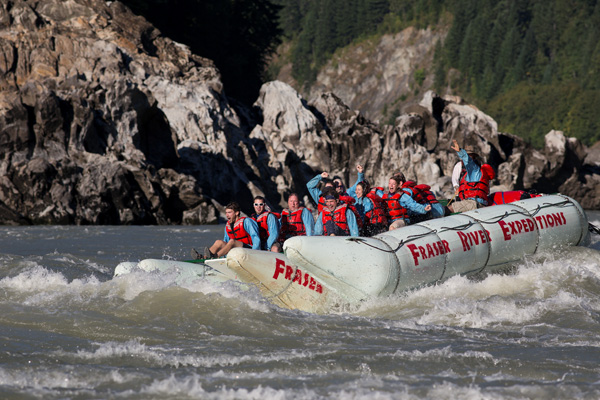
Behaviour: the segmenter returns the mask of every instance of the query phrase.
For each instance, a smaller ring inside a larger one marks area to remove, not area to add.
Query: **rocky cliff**
[[[356,163],[364,164],[373,183],[384,184],[391,171],[402,170],[407,176],[432,185],[439,195],[450,194],[449,176],[457,157],[448,150],[453,137],[466,145],[476,146],[497,170],[499,188],[526,187],[548,192],[560,191],[575,197],[587,208],[600,208],[598,160],[587,148],[555,131],[548,134],[544,152],[533,150],[518,138],[498,132],[495,122],[479,110],[454,98],[441,98],[430,92],[396,119],[395,126],[374,124],[331,93],[321,93],[308,103],[287,84],[276,81],[264,84],[253,109],[246,109],[227,97],[218,72],[211,61],[190,53],[187,48],[164,37],[144,19],[134,15],[120,3],[97,0],[1,0],[0,11],[0,224],[44,223],[49,224],[123,224],[216,223],[222,205],[236,199],[249,212],[253,195],[264,194],[274,209],[284,204],[284,197],[293,190],[306,197],[305,181],[324,170],[354,180]]]

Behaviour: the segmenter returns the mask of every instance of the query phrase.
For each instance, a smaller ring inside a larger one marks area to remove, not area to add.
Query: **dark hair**
[[[254,201],[259,200],[263,200],[261,201],[266,202],[265,198],[262,196],[258,195],[254,197]]]
[[[337,201],[339,199],[339,195],[336,190],[332,187],[325,187],[322,192],[322,196],[324,197],[328,195],[331,195],[335,197]]]
[[[289,194],[287,198],[288,202],[290,198],[290,197],[294,196],[298,198],[299,202],[300,201],[300,197],[297,193],[293,192]]]
[[[234,211],[235,212],[240,212],[241,210],[241,209],[238,203],[234,201],[226,205],[225,209],[230,209]]]
[[[401,184],[401,183],[406,181],[406,179],[403,173],[399,172],[395,173],[389,178],[394,180],[398,183],[396,184]]]
[[[481,167],[481,166],[483,163],[483,161],[480,155],[476,153],[468,153],[468,155],[473,161],[476,164]]]
[[[360,181],[362,182],[357,183],[357,187],[360,186],[363,190],[363,194],[366,195],[366,193],[368,190],[368,184],[364,181]]]
[[[329,184],[333,185],[333,180],[329,178],[322,178],[321,180],[321,185],[322,183],[323,187],[325,187]]]

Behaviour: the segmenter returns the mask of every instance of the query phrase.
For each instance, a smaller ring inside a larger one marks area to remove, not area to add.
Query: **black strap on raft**
[[[591,223],[588,222],[588,228],[590,232],[595,234],[600,235],[600,228],[595,226]]]

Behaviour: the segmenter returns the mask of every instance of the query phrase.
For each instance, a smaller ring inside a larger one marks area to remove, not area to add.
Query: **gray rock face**
[[[0,4],[0,132],[2,187],[0,191],[0,203],[11,212],[3,222],[102,224],[132,223],[157,224],[182,222],[184,214],[188,223],[215,223],[217,213],[212,202],[203,193],[207,181],[213,181],[214,168],[201,169],[207,165],[230,164],[239,152],[236,141],[227,141],[240,136],[239,119],[226,100],[218,72],[210,61],[191,54],[188,49],[161,36],[159,32],[142,18],[134,15],[119,2],[71,0],[49,0],[30,2],[17,0]],[[229,185],[216,185],[208,190],[214,197],[230,189]]]
[[[457,98],[442,98],[430,92],[396,119],[395,126],[378,126],[347,106],[333,93],[320,93],[308,103],[289,85],[276,81],[264,84],[252,111],[227,100],[217,69],[211,61],[191,54],[187,48],[164,37],[141,17],[136,17],[120,3],[97,0],[17,0],[0,4],[0,209],[0,224],[42,223],[47,224],[192,224],[216,223],[224,204],[236,199],[250,213],[253,195],[263,194],[274,209],[284,205],[288,193],[296,192],[307,201],[306,181],[322,171],[341,176],[348,184],[354,184],[357,163],[362,164],[372,185],[385,186],[395,170],[432,187],[440,197],[451,195],[450,173],[458,158],[449,148],[452,139],[478,150],[497,171],[496,189],[533,188],[546,193],[560,191],[577,199],[587,208],[600,208],[598,158],[575,140],[566,138],[559,132],[549,132],[543,152],[532,149],[519,138],[499,132],[493,119]]]

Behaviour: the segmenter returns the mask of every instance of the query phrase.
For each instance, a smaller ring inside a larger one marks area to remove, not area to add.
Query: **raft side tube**
[[[138,268],[138,262],[120,262],[115,268],[113,275],[114,277],[122,275],[131,273],[134,269]]]
[[[362,300],[372,296],[383,296],[393,293],[399,279],[400,268],[394,250],[387,244],[379,238],[334,236],[297,236],[284,241],[284,252],[291,261],[306,271],[315,275],[325,285],[351,301]]]
[[[331,291],[316,277],[311,273],[296,266],[283,254],[273,252],[238,248],[234,248],[227,255],[227,267],[235,272],[241,281],[247,283],[255,285],[266,299],[281,307],[317,313],[325,313],[335,306],[347,302],[335,293]]]
[[[113,276],[117,276],[133,272],[136,268],[148,272],[174,272],[177,274],[176,281],[178,284],[202,278],[218,283],[230,280],[238,280],[234,273],[226,268],[226,259],[221,259],[207,260],[203,262],[195,262],[198,260],[184,261],[157,259],[145,259],[139,262],[124,262],[117,265]]]
[[[540,239],[538,251],[543,250],[554,249],[558,246],[577,246],[589,244],[590,240],[588,225],[587,215],[578,202],[568,196],[562,195],[547,195],[529,199],[517,201],[511,204],[518,205],[527,210],[535,221],[540,233]]]
[[[528,210],[514,203],[487,207],[467,212],[463,214],[478,221],[486,233],[490,249],[490,255],[484,267],[488,269],[496,269],[521,260],[524,256],[536,253],[540,238],[540,233],[534,220]],[[471,239],[476,238],[471,236],[464,243],[465,248],[481,245]]]

